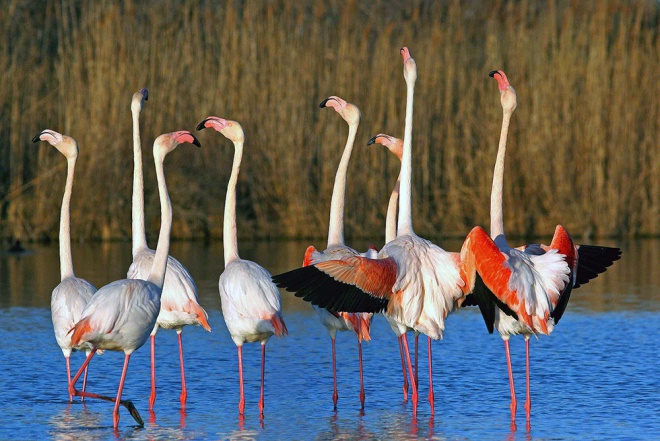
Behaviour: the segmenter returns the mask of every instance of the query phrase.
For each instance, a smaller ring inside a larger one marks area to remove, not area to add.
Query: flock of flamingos
[[[490,235],[477,225],[467,236],[459,254],[448,252],[414,233],[412,219],[412,132],[414,87],[417,75],[416,64],[407,48],[401,48],[407,93],[404,140],[383,134],[375,135],[368,144],[381,143],[401,160],[401,170],[389,202],[386,223],[386,244],[379,252],[373,247],[363,254],[345,245],[343,230],[343,208],[348,165],[360,118],[359,108],[333,95],[322,102],[321,107],[332,107],[349,125],[349,135],[334,182],[327,247],[323,252],[310,246],[305,253],[303,267],[272,277],[261,265],[238,257],[236,221],[236,188],[244,144],[244,133],[239,123],[211,115],[198,124],[197,129],[213,128],[231,141],[236,149],[225,201],[223,236],[225,268],[218,281],[224,319],[238,352],[240,396],[238,405],[240,416],[245,412],[242,366],[242,345],[247,342],[261,342],[262,362],[259,413],[263,418],[264,394],[265,344],[271,336],[287,335],[278,285],[313,304],[332,339],[334,387],[333,402],[337,405],[335,338],[338,331],[355,331],[358,341],[368,340],[372,315],[382,311],[398,338],[402,365],[404,401],[410,385],[413,416],[417,412],[418,396],[417,345],[420,332],[428,337],[430,411],[434,412],[431,354],[431,341],[443,338],[445,317],[460,306],[478,305],[490,333],[496,329],[504,340],[511,393],[511,418],[514,423],[517,408],[509,350],[509,336],[522,334],[526,343],[526,419],[530,420],[529,343],[531,335],[549,335],[564,313],[571,291],[605,271],[622,254],[619,248],[575,245],[566,230],[558,225],[550,245],[535,244],[512,248],[505,239],[503,221],[503,185],[506,144],[509,122],[517,103],[516,93],[502,70],[489,73],[498,83],[503,111],[503,120],[491,194]],[[199,325],[210,332],[206,311],[198,304],[195,283],[183,265],[168,254],[172,214],[163,165],[165,157],[181,143],[201,144],[190,131],[177,131],[157,136],[153,148],[161,210],[161,225],[156,251],[148,248],[145,234],[143,184],[139,116],[149,96],[145,88],[132,97],[134,144],[134,173],[132,203],[132,262],[126,279],[115,281],[97,290],[92,284],[74,275],[70,243],[69,208],[78,149],[75,139],[47,129],[34,137],[33,142],[48,141],[68,159],[67,177],[61,211],[59,239],[61,282],[52,292],[51,307],[56,339],[66,359],[69,401],[75,396],[97,398],[114,402],[113,425],[118,428],[120,404],[126,407],[139,424],[143,422],[132,403],[121,399],[130,356],[150,338],[152,387],[149,403],[152,411],[156,398],[155,375],[155,336],[158,328],[177,330],[182,388],[179,402],[184,410],[187,399],[181,332],[184,325]],[[98,350],[124,351],[125,359],[116,399],[86,391],[87,365]],[[69,359],[72,351],[85,351],[88,356],[72,379]],[[415,333],[415,360],[413,366],[406,336],[409,330]],[[360,345],[360,400],[364,409],[364,391]],[[75,387],[84,372],[82,390]]]

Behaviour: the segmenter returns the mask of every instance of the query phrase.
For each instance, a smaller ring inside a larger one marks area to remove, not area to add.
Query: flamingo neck
[[[333,245],[344,245],[344,223],[343,223],[347,174],[348,167],[353,148],[358,126],[358,124],[351,124],[349,127],[349,132],[346,144],[336,173],[331,202],[330,217],[327,248]]]
[[[76,158],[67,158],[67,175],[64,194],[62,202],[60,217],[59,244],[60,252],[60,262],[61,280],[74,276],[71,248],[70,229],[70,203],[72,191]]]
[[[165,178],[163,163],[165,156],[154,151],[154,158],[158,185],[161,210],[161,226],[155,255],[151,270],[147,280],[162,289],[166,271],[170,242],[170,236],[172,224],[172,209]]]
[[[503,119],[496,161],[495,165],[491,195],[491,238],[499,245],[506,245],[506,240],[504,234],[503,211],[503,186],[505,163],[507,137],[511,114],[505,112]]]
[[[397,228],[396,219],[398,207],[398,203],[400,187],[400,175],[399,175],[389,199],[388,207],[387,211],[386,222],[385,243],[389,242],[396,238],[396,232]]]
[[[232,170],[228,184],[225,203],[223,227],[223,247],[224,251],[225,267],[232,261],[239,259],[237,239],[236,212],[236,187],[242,159],[244,141],[234,141],[234,145],[235,149]]]
[[[399,206],[399,216],[398,221],[397,236],[405,235],[414,233],[412,222],[412,135],[413,113],[414,87],[416,82],[412,81],[407,82],[407,96],[404,137],[403,149],[403,153],[400,176],[401,180]]]
[[[144,197],[143,174],[142,158],[139,123],[139,112],[133,112],[133,147],[134,159],[133,182],[132,205],[132,254],[134,259],[140,250],[147,248],[144,215]]]

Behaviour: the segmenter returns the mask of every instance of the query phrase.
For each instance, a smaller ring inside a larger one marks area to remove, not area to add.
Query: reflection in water
[[[80,409],[71,410],[72,405],[69,404],[59,413],[54,414],[50,419],[49,423],[50,429],[48,432],[50,436],[59,441],[76,441],[80,439],[80,428],[84,427],[88,429],[101,429],[101,413],[88,410],[84,405],[81,411]],[[85,438],[90,440],[103,439],[105,435],[102,431],[87,430]]]

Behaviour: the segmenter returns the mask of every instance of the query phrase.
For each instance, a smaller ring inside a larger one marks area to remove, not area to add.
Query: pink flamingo
[[[60,218],[59,243],[61,282],[53,290],[51,298],[51,311],[56,340],[62,351],[66,361],[67,383],[71,381],[70,362],[70,355],[72,351],[83,350],[89,355],[92,347],[88,344],[72,346],[69,331],[80,318],[85,307],[97,290],[92,284],[84,279],[76,277],[73,270],[70,234],[70,203],[73,185],[75,166],[78,154],[77,142],[72,138],[51,130],[45,130],[31,139],[34,143],[41,141],[47,141],[67,158],[67,175],[61,209]],[[83,384],[83,392],[86,387],[87,369],[85,369]],[[74,397],[69,393],[69,402]]]
[[[385,313],[404,325],[424,334],[429,338],[429,399],[432,415],[434,411],[434,395],[432,381],[432,362],[431,339],[440,339],[444,331],[444,320],[448,313],[458,307],[465,297],[463,290],[466,285],[461,276],[458,253],[449,253],[427,240],[415,235],[412,224],[412,124],[414,87],[417,75],[416,64],[405,46],[401,51],[404,64],[404,76],[407,86],[406,118],[401,176],[401,187],[397,234],[395,239],[387,243],[379,253],[379,259],[370,259],[359,256],[351,256],[323,262],[275,276],[274,280],[278,285],[319,306],[334,310],[353,312],[379,312],[386,308]],[[416,417],[418,394],[417,382],[414,378],[406,340],[403,339],[412,390],[413,416]]]
[[[531,336],[540,334],[549,335],[565,310],[572,289],[594,277],[619,258],[620,250],[615,248],[580,246],[576,247],[569,235],[561,225],[557,226],[551,245],[529,245],[513,249],[508,245],[504,234],[503,215],[503,182],[507,135],[511,116],[517,105],[516,93],[502,70],[489,73],[498,81],[503,111],[503,120],[491,194],[491,231],[490,238],[481,227],[475,227],[468,236],[462,249],[465,277],[474,291],[474,299],[467,300],[468,304],[478,304],[490,333],[496,328],[504,341],[511,395],[511,420],[514,425],[517,405],[510,357],[509,342],[510,335],[523,334],[526,344],[526,399],[525,406],[527,422],[530,421],[531,406],[529,372],[529,340]]]
[[[396,220],[400,187],[400,174],[399,174],[389,200],[386,218],[385,244],[396,238],[396,231],[397,227]],[[404,345],[403,340],[406,339],[406,333],[412,329],[403,324],[398,322],[392,317],[388,315],[384,315],[396,336],[397,336],[401,359],[403,378],[403,387],[404,401],[407,401],[408,393],[408,383],[405,364]],[[378,143],[386,147],[400,160],[402,160],[403,152],[403,140],[391,136],[386,134],[377,134],[368,141],[367,145]],[[418,364],[417,357],[418,340],[419,332],[413,330],[415,334],[415,358],[414,367],[415,371],[414,375],[417,382],[417,368]]]
[[[331,96],[320,103],[321,108],[331,107],[346,121],[349,127],[349,132],[346,144],[336,173],[332,196],[327,246],[325,250],[320,252],[313,246],[307,248],[303,263],[303,267],[323,261],[337,259],[342,257],[360,255],[357,251],[345,245],[343,226],[343,211],[347,178],[347,171],[361,117],[360,111],[355,105],[335,96]],[[373,314],[367,313],[354,313],[330,311],[324,308],[314,307],[318,314],[321,322],[327,330],[331,338],[333,378],[333,400],[334,410],[337,410],[338,393],[336,363],[336,336],[338,331],[353,331],[357,335],[360,385],[360,391],[359,396],[362,410],[364,409],[365,397],[362,357],[362,340],[370,341],[370,326]],[[375,249],[364,254],[372,252],[375,258]]]
[[[255,262],[241,259],[238,253],[236,219],[236,187],[243,153],[244,131],[238,122],[210,116],[197,125],[197,130],[212,128],[222,134],[234,144],[235,150],[232,170],[226,194],[223,230],[225,269],[219,279],[219,287],[222,309],[225,322],[238,351],[239,379],[239,414],[243,416],[245,405],[242,362],[242,345],[246,342],[260,342],[262,346],[261,385],[259,405],[260,418],[263,418],[264,402],[265,358],[265,344],[273,334],[279,337],[288,333],[281,311],[281,300],[279,291],[272,282],[270,273]]]
[[[185,267],[171,255],[167,257],[167,269],[161,299],[161,309],[156,323],[150,335],[151,347],[151,393],[149,401],[149,410],[153,411],[156,398],[155,355],[155,336],[159,327],[166,329],[173,329],[177,332],[180,363],[181,387],[180,402],[183,411],[186,406],[187,394],[182,343],[182,328],[186,325],[201,325],[206,331],[212,331],[207,320],[208,316],[205,310],[199,305],[198,300],[197,288],[192,277]],[[148,98],[148,90],[144,88],[132,96],[131,108],[133,121],[133,137],[134,163],[132,209],[132,247],[133,261],[126,276],[130,279],[139,279],[146,280],[150,274],[156,252],[148,248],[145,230],[143,176],[139,121],[139,116]]]
[[[166,273],[172,220],[172,211],[163,168],[164,157],[182,143],[191,143],[200,147],[199,141],[188,131],[178,131],[161,135],[155,140],[153,150],[158,183],[161,208],[161,227],[153,266],[146,280],[138,279],[126,279],[113,282],[99,289],[86,306],[79,321],[72,328],[71,342],[74,346],[88,342],[93,348],[78,372],[69,385],[69,393],[73,395],[109,399],[103,396],[75,390],[75,384],[97,350],[124,351],[125,359],[113,413],[113,427],[117,429],[120,417],[118,411],[127,370],[131,354],[145,343],[155,324],[161,307],[161,295]]]

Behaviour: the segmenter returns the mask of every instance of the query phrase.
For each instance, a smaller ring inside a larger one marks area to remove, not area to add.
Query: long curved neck
[[[242,159],[244,141],[236,141],[234,144],[235,149],[232,170],[227,189],[224,212],[223,231],[223,246],[224,250],[225,268],[231,261],[239,259],[237,238],[236,215],[236,187]]]
[[[396,238],[397,225],[396,220],[400,187],[400,175],[399,175],[389,199],[388,207],[387,212],[386,221],[385,244]]]
[[[350,159],[357,131],[358,124],[350,124],[348,137],[336,175],[333,190],[331,203],[329,229],[327,246],[344,244],[344,227],[343,223],[347,172]]]
[[[413,118],[414,80],[407,83],[407,96],[404,137],[402,162],[400,175],[401,179],[401,183],[399,205],[399,212],[397,236],[414,233],[412,225],[412,130]]]
[[[142,157],[139,124],[139,112],[133,112],[133,141],[134,159],[133,182],[132,205],[132,252],[134,259],[138,251],[147,248],[144,215],[144,198],[143,175]]]
[[[153,283],[162,289],[166,271],[170,242],[170,236],[172,224],[172,208],[166,184],[163,163],[165,155],[154,155],[161,209],[161,226],[155,255],[151,270],[147,280]]]
[[[503,212],[503,186],[505,163],[506,147],[508,131],[511,113],[504,113],[498,149],[497,157],[495,165],[491,195],[491,238],[499,245],[506,245],[506,240],[504,235]]]
[[[72,191],[76,158],[67,158],[67,175],[64,194],[62,202],[60,217],[59,242],[60,254],[60,260],[61,280],[74,276],[73,265],[71,250],[70,227],[70,203]]]

